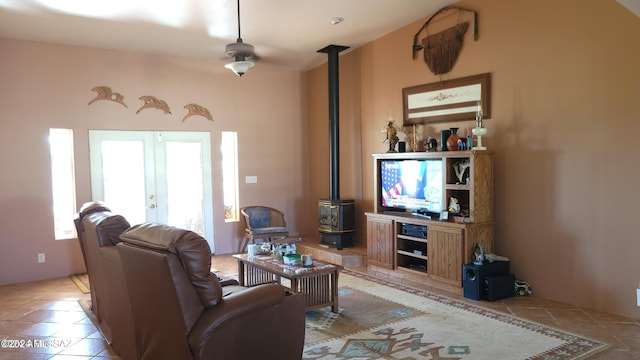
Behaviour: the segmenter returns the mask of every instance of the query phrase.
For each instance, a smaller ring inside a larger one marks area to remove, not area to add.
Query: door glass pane
[[[105,201],[114,212],[125,216],[132,225],[147,222],[154,222],[176,226],[192,230],[202,235],[207,241],[211,249],[214,249],[213,218],[213,198],[211,184],[211,157],[210,132],[161,132],[89,130],[92,191],[92,199]]]
[[[168,224],[174,226],[191,230],[204,236],[203,206],[204,202],[202,148],[201,142],[186,142],[166,141],[166,161],[167,195]]]
[[[132,224],[146,223],[146,216],[144,146],[144,141],[104,140],[101,143],[103,181],[104,187],[104,200],[114,213],[121,214]]]

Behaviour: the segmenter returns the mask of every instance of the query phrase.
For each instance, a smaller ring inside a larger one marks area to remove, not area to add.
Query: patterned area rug
[[[340,313],[332,314],[329,308],[307,312],[307,325],[303,359],[456,359],[460,360],[485,359],[489,360],[524,359],[540,360],[563,359],[585,359],[606,350],[610,345],[484,308],[351,271],[341,271],[339,293]]]
[[[329,307],[307,312],[305,340],[303,359],[403,359],[496,360],[579,360],[586,359],[608,349],[611,345],[488,309],[348,270],[342,270],[339,279],[339,314],[332,313]],[[69,276],[79,288],[89,292],[89,279],[85,273]],[[91,316],[90,301],[80,300],[85,312]]]

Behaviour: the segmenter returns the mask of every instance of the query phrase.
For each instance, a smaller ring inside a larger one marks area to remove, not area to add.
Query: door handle
[[[150,204],[147,206],[151,209],[157,208],[156,207],[156,205],[154,204]]]

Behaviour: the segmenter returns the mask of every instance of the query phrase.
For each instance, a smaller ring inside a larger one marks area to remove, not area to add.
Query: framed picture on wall
[[[490,119],[490,96],[491,72],[478,75],[403,88],[403,126],[439,122],[474,120],[479,106],[482,106],[483,119]]]

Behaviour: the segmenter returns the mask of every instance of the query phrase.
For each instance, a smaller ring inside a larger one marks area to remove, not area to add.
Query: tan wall
[[[427,18],[405,27],[341,57],[341,82],[359,88],[360,99],[350,99],[341,92],[344,127],[360,121],[361,137],[340,140],[361,142],[361,168],[346,168],[342,178],[362,178],[362,185],[353,185],[353,195],[362,190],[362,198],[356,198],[360,208],[359,221],[364,222],[362,212],[373,209],[372,153],[385,152],[384,135],[380,132],[390,115],[400,124],[402,116],[402,88],[488,72],[492,73],[492,117],[485,123],[489,133],[482,142],[495,151],[495,185],[496,253],[510,258],[517,277],[530,283],[537,295],[574,303],[589,308],[640,318],[635,291],[640,280],[640,244],[634,222],[640,197],[637,185],[640,174],[636,136],[640,131],[637,108],[640,97],[640,44],[637,39],[640,29],[640,19],[615,1],[532,1],[469,0],[459,4],[478,10],[480,39],[474,43],[471,29],[465,36],[465,43],[459,59],[451,72],[441,77],[432,74],[421,59],[413,61],[410,56],[413,36]],[[321,97],[326,65],[307,72],[310,98]],[[465,136],[472,121],[421,126],[423,137],[438,137],[439,130],[454,126]],[[447,27],[455,23],[455,18],[436,23],[434,29]],[[309,116],[311,123],[325,121],[311,110]],[[325,143],[320,142],[314,146],[318,154],[327,151]],[[312,182],[312,193],[325,186],[323,181]],[[342,155],[346,160],[354,156],[345,149]],[[317,157],[311,156],[311,166],[316,168]],[[358,242],[366,242],[360,230]],[[355,71],[349,74],[343,67]]]
[[[283,210],[293,233],[314,233],[315,221],[309,221],[305,183],[308,179],[305,155],[306,130],[302,108],[304,101],[302,77],[299,72],[277,70],[258,65],[242,78],[238,78],[217,62],[204,63],[175,58],[65,46],[49,45],[0,39],[0,163],[2,174],[0,178],[0,284],[27,281],[62,276],[85,271],[77,240],[54,241],[53,229],[50,163],[47,135],[50,127],[72,128],[75,134],[78,205],[91,200],[88,146],[88,129],[210,131],[212,144],[215,252],[219,254],[236,252],[243,232],[243,222],[225,223],[224,218],[219,162],[220,131],[238,131],[240,191],[240,206],[263,203]],[[109,101],[88,102],[96,95],[90,89],[98,85],[107,85],[124,95],[128,108]],[[164,115],[160,110],[148,109],[136,115],[136,111],[143,103],[137,98],[142,95],[153,95],[168,102],[174,115]],[[182,107],[191,101],[207,107],[213,115],[214,123],[198,116],[180,122],[186,112]],[[243,184],[246,175],[258,175],[258,184]],[[46,253],[46,264],[36,264],[38,252]]]

